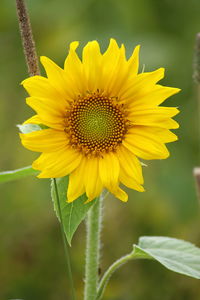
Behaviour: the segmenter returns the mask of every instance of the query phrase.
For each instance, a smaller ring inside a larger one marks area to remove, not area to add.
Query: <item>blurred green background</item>
[[[148,163],[149,168],[144,168],[146,193],[130,192],[129,201],[126,205],[111,197],[105,201],[101,267],[102,272],[116,259],[129,251],[140,235],[164,235],[188,240],[200,246],[199,205],[195,192],[195,187],[192,172],[194,166],[200,164],[198,152],[198,134],[197,103],[195,87],[192,81],[192,64],[195,35],[200,29],[200,2],[196,0],[185,1],[177,0],[98,0],[67,0],[29,0],[28,3],[38,55],[47,55],[62,66],[70,41],[79,40],[82,47],[89,40],[97,39],[102,44],[102,50],[106,49],[110,37],[116,38],[119,43],[124,42],[129,55],[136,44],[141,43],[141,67],[145,63],[145,70],[150,71],[162,66],[166,68],[166,77],[161,83],[181,88],[182,92],[168,100],[166,104],[180,107],[181,113],[176,119],[180,122],[179,141],[170,145],[171,157],[164,161],[152,161]],[[0,220],[0,299],[49,300],[60,300],[69,299],[69,289],[65,273],[65,261],[58,223],[53,210],[49,188],[49,180],[40,180],[36,178],[29,178],[1,185]],[[23,148],[20,143],[16,126],[34,113],[25,104],[26,93],[19,84],[27,76],[15,12],[15,1],[1,0],[0,7],[0,67],[1,71],[0,90],[0,134],[1,138],[0,155],[0,170],[7,170],[29,165],[38,155]],[[146,261],[133,261],[114,274],[103,299],[116,300],[200,300],[200,281],[170,272],[156,262]],[[82,298],[84,270],[85,227],[82,223],[74,238],[71,250],[71,255],[78,299]]]

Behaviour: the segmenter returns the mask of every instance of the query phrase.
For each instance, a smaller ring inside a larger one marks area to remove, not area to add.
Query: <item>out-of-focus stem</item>
[[[196,38],[194,53],[193,73],[193,77],[194,81],[196,84],[196,91],[197,105],[197,109],[198,127],[198,142],[200,143],[200,106],[200,33],[197,33]],[[198,147],[198,151],[200,155],[200,147]]]
[[[200,202],[200,167],[196,167],[193,169],[193,173],[195,180],[196,184],[196,188],[197,196]]]
[[[198,129],[198,135],[197,139],[198,143],[198,158],[200,163],[200,33],[197,33],[196,38],[195,48],[194,57],[194,67],[193,78],[197,86],[196,92],[197,94],[197,115],[198,121],[197,119]],[[196,183],[196,185],[197,195],[200,202],[200,167],[196,167],[193,169],[193,173]]]
[[[195,48],[194,57],[194,67],[193,78],[195,82],[199,85],[200,83],[200,33],[197,33],[196,36]]]
[[[32,32],[30,21],[27,9],[24,0],[16,0],[17,13],[18,17],[20,31],[23,47],[24,52],[28,69],[28,72],[30,76],[37,75],[41,74],[40,73],[40,72],[38,64],[38,60],[36,52],[35,45],[33,37]]]

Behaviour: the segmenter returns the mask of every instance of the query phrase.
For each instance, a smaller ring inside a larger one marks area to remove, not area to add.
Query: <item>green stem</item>
[[[87,230],[86,249],[86,256],[85,277],[85,281],[84,300],[95,300],[97,295],[97,291],[98,281],[99,280],[98,275],[99,264],[100,240],[101,222],[102,212],[101,214],[103,196],[101,195],[97,200],[96,202],[89,211],[88,213],[86,226]]]
[[[64,230],[63,219],[60,204],[59,196],[56,179],[54,177],[53,180],[55,191],[56,198],[58,210],[60,222],[60,225],[62,236],[64,247],[65,254],[66,258],[67,268],[67,273],[68,275],[71,288],[71,292],[72,300],[74,300],[76,299],[75,292],[74,284],[73,280],[71,267],[70,260],[69,251],[67,242]]]
[[[115,271],[123,265],[129,261],[135,259],[153,259],[145,253],[135,250],[135,247],[132,252],[122,257],[113,263],[104,274],[99,284],[97,294],[96,300],[100,300],[102,297],[106,286],[110,278]]]
[[[102,296],[106,286],[110,278],[115,271],[124,264],[130,260],[133,259],[133,252],[122,257],[113,263],[104,274],[99,285],[96,299],[101,299]]]

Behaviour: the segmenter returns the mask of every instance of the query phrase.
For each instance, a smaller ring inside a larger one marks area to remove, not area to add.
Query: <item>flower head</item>
[[[128,195],[119,187],[120,183],[138,191],[144,191],[141,164],[139,160],[164,159],[170,155],[164,143],[175,141],[177,137],[169,129],[179,128],[177,122],[172,119],[178,112],[177,108],[159,106],[165,99],[179,91],[179,89],[166,87],[156,83],[164,77],[164,69],[138,74],[139,56],[139,46],[137,46],[129,59],[126,58],[124,46],[118,47],[117,42],[111,38],[109,46],[105,53],[101,54],[99,44],[95,41],[90,42],[84,47],[81,61],[76,53],[78,42],[71,43],[68,56],[65,61],[64,69],[60,68],[52,61],[46,57],[40,57],[47,74],[47,78],[40,76],[31,77],[23,81],[23,85],[30,95],[27,99],[27,104],[38,113],[24,123],[47,125],[48,128],[26,134],[20,134],[23,146],[33,151],[42,152],[39,158],[32,163],[33,168],[41,171],[38,178],[62,177],[69,174],[69,184],[67,194],[67,202],[72,202],[85,192],[89,202],[100,194],[103,188],[107,188],[110,192],[123,201],[127,201]]]

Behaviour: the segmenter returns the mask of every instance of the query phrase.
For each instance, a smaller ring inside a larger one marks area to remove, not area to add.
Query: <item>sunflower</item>
[[[80,195],[86,193],[89,202],[100,194],[103,188],[107,189],[118,198],[123,201],[129,200],[127,195],[119,186],[120,182],[129,188],[142,192],[144,191],[142,169],[140,160],[166,159],[170,155],[164,144],[177,140],[177,136],[168,129],[178,128],[178,123],[171,118],[179,112],[177,108],[158,106],[168,97],[180,91],[176,88],[166,87],[156,83],[164,77],[164,69],[160,68],[152,72],[145,72],[138,74],[139,58],[139,45],[135,48],[130,58],[126,58],[124,44],[120,48],[115,40],[111,39],[107,50],[102,54],[97,40],[90,42],[83,48],[82,61],[76,53],[78,42],[72,42],[63,69],[46,57],[41,56],[41,62],[46,71],[47,77],[34,76],[25,80],[21,83],[30,95],[26,100],[27,104],[36,111],[36,115],[27,120],[25,124],[41,124],[46,125],[44,129],[25,134],[20,134],[23,145],[30,150],[42,153],[38,159],[33,162],[32,167],[41,171],[38,178],[56,178],[65,176],[69,174],[69,183],[67,193],[67,202],[75,201]]]

